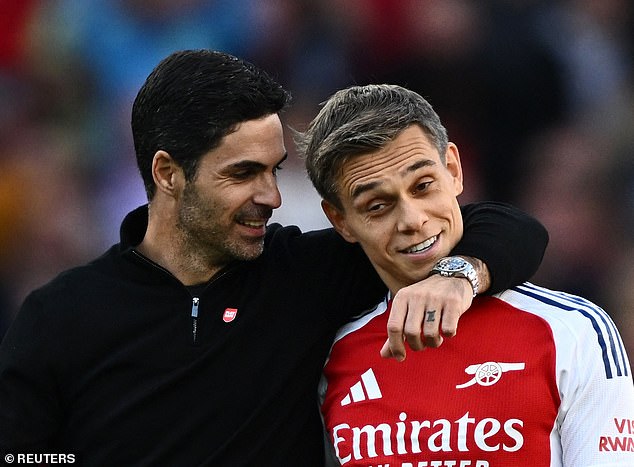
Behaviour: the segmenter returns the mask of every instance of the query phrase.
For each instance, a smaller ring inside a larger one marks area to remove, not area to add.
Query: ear
[[[453,143],[449,142],[445,156],[446,162],[446,168],[453,180],[453,184],[455,191],[455,195],[457,196],[463,192],[463,175],[459,153],[457,146]]]
[[[152,163],[152,173],[154,181],[158,191],[162,192],[172,197],[175,197],[181,184],[181,180],[184,176],[182,169],[166,151],[160,150],[155,153]]]
[[[356,238],[348,228],[344,213],[337,207],[325,200],[321,200],[322,209],[336,231],[347,241],[351,243],[357,243]]]

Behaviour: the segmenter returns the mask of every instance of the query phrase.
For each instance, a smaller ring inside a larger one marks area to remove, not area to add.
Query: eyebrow
[[[406,169],[406,173],[412,172],[417,170],[420,168],[433,166],[437,163],[433,160],[429,159],[423,159],[414,163],[408,167]]]
[[[230,165],[229,168],[236,169],[246,169],[246,168],[263,170],[262,169],[266,168],[266,165],[259,162],[248,160],[243,160]],[[275,166],[278,166],[284,162],[288,157],[287,151],[279,161],[275,163]]]
[[[381,184],[381,182],[368,182],[370,183],[361,184],[357,185],[353,190],[351,194],[351,198],[354,199],[361,195],[363,193],[367,191],[371,190],[375,188]],[[437,163],[430,159],[422,159],[412,164],[405,169],[404,175],[408,173],[414,172],[420,168],[433,166]]]

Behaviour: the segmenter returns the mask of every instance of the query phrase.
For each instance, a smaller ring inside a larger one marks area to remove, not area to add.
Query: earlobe
[[[323,199],[321,202],[322,209],[335,230],[347,241],[351,243],[357,243],[356,239],[349,230],[347,226],[343,212],[335,206]]]

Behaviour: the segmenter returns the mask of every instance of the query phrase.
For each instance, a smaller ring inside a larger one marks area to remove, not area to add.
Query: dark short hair
[[[410,125],[417,124],[426,132],[431,142],[438,150],[443,164],[448,142],[447,131],[429,102],[415,92],[396,85],[381,84],[377,85],[354,86],[338,91],[327,100],[318,114],[310,124],[306,132],[294,132],[294,138],[300,156],[304,158],[309,177],[322,198],[336,206],[342,208],[337,189],[337,179],[342,165],[352,157],[384,147]]]
[[[290,103],[290,94],[261,69],[246,61],[222,52],[207,50],[184,50],[172,54],[162,60],[146,79],[133,104],[131,123],[137,162],[149,200],[153,199],[155,189],[151,171],[152,160],[157,150],[165,150],[182,167],[188,181],[193,179],[201,156],[220,145],[222,138],[233,131],[239,123],[278,113]]]

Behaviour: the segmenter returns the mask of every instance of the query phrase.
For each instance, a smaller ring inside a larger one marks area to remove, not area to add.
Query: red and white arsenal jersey
[[[320,389],[325,426],[338,458],[344,466],[400,467],[617,466],[634,466],[634,389],[629,363],[621,338],[611,319],[602,309],[582,298],[527,283],[491,297],[476,297],[472,306],[460,319],[457,336],[445,339],[441,347],[417,352],[409,351],[404,362],[381,358],[379,352],[386,338],[387,301],[371,313],[341,329],[332,348]]]

